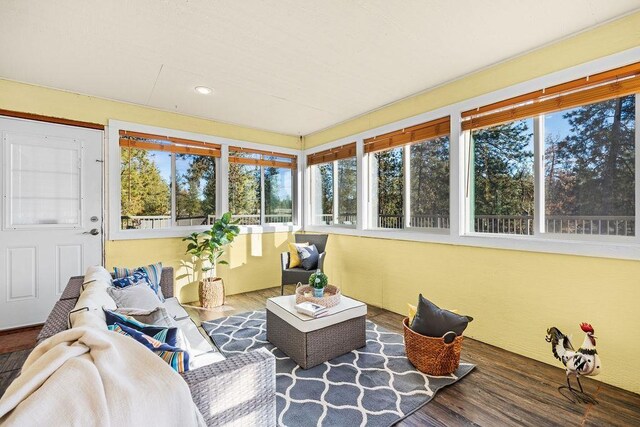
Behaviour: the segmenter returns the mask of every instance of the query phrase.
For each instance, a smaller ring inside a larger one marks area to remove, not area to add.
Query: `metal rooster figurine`
[[[584,392],[579,379],[580,376],[594,376],[599,374],[602,365],[596,349],[596,340],[593,327],[587,323],[582,323],[580,326],[586,335],[582,345],[577,351],[575,351],[568,337],[555,327],[551,327],[547,331],[546,341],[551,343],[554,356],[563,363],[566,368],[567,382],[567,386],[561,386],[558,389],[562,395],[574,403],[579,400],[579,402],[596,404],[597,402],[595,398]],[[572,388],[570,380],[570,375],[575,375],[580,391]],[[564,394],[566,389],[575,400],[566,394]]]

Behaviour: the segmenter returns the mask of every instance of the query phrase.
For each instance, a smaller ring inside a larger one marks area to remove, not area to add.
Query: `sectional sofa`
[[[166,300],[163,304],[167,311],[174,319],[190,345],[190,357],[193,361],[190,370],[181,374],[188,385],[193,399],[208,425],[247,425],[274,426],[276,422],[275,381],[275,358],[266,350],[256,351],[225,358],[200,331],[174,296],[174,272],[172,268],[163,268],[161,275],[161,288]],[[85,281],[85,276],[71,277],[59,300],[49,315],[38,337],[38,343],[70,327],[70,319],[76,311],[92,310],[100,314],[105,303],[109,305],[112,300],[104,288],[111,283],[105,283],[101,286],[89,285],[89,280]],[[102,274],[91,274],[91,281],[99,280],[108,281],[104,278],[106,270],[102,269]],[[154,353],[149,352],[149,357],[157,357]],[[99,323],[94,327],[102,327]]]

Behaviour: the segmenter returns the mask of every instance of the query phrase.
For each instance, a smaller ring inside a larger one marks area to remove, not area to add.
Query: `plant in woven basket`
[[[232,221],[231,217],[231,213],[227,212],[219,219],[215,221],[210,229],[200,233],[194,232],[181,240],[188,242],[186,253],[192,255],[194,282],[197,270],[202,271],[204,278],[216,278],[216,268],[218,264],[226,264],[228,263],[220,258],[224,253],[227,246],[233,241],[240,231],[237,220]]]

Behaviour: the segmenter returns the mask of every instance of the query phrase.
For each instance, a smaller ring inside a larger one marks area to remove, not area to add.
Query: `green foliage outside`
[[[171,205],[170,184],[163,179],[157,166],[153,160],[154,152],[131,148],[121,150],[121,211],[123,216],[152,215],[170,215]]]
[[[260,167],[240,164],[236,163],[229,163],[229,209],[235,215],[259,215],[261,207],[261,188]]]
[[[441,137],[428,141],[410,146],[411,178],[410,207],[412,216],[433,215],[449,217],[449,137]]]
[[[292,196],[291,198],[292,173],[291,169],[270,167],[264,167],[265,185],[265,215],[271,215],[292,216]]]
[[[635,96],[627,96],[574,109],[564,113],[563,117],[570,127],[570,134],[563,138],[553,135],[548,135],[545,142],[546,208],[546,213],[552,215],[635,216]]]
[[[186,164],[186,167],[180,167],[176,166],[176,219],[183,218],[204,217],[205,222],[208,215],[215,215],[216,209],[216,177],[215,158],[209,156],[205,156],[178,154],[176,157],[181,160],[180,164]]]
[[[532,140],[531,119],[528,119],[488,128],[473,132],[474,153],[475,203],[475,215],[511,215],[522,216],[533,215],[534,205],[533,149]]]

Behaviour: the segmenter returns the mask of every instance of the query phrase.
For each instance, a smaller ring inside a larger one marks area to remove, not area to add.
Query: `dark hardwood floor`
[[[582,381],[586,391],[596,395],[599,405],[572,404],[559,395],[557,387],[566,381],[564,370],[467,338],[463,344],[462,360],[478,365],[471,373],[454,385],[440,390],[432,401],[398,424],[402,426],[609,426],[640,426],[640,395],[636,394],[586,378]],[[279,287],[226,297],[227,301],[225,306],[209,310],[202,309],[195,303],[184,306],[197,323],[245,311],[263,309],[267,298],[280,294]],[[19,368],[30,352],[30,348],[0,354],[0,395],[19,373]],[[402,316],[370,305],[368,319],[390,330],[402,333]],[[0,335],[0,353],[3,348],[11,348],[6,335]],[[16,341],[21,339],[14,335],[11,340]],[[29,342],[29,337],[20,343]],[[33,330],[25,333],[33,335]]]

